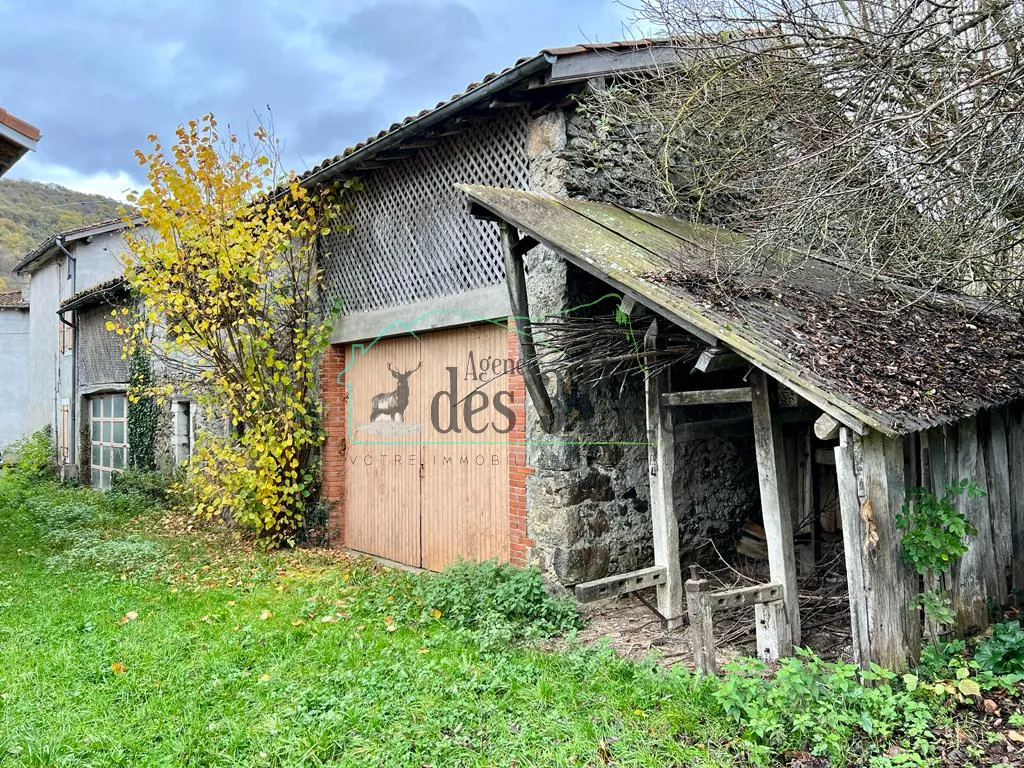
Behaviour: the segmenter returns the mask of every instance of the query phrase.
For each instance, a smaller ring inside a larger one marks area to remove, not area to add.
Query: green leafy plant
[[[940,498],[925,488],[908,489],[906,501],[896,519],[896,526],[903,531],[902,556],[905,564],[913,568],[933,586],[922,592],[919,599],[926,616],[931,620],[930,630],[933,643],[938,643],[939,627],[950,625],[955,619],[950,600],[941,586],[941,575],[960,559],[967,550],[966,539],[977,535],[977,530],[962,511],[957,509],[954,502],[962,493],[976,498],[987,495],[976,482],[964,479],[948,484],[944,495]]]
[[[137,470],[152,471],[156,467],[155,444],[156,431],[159,411],[156,398],[149,393],[154,385],[154,380],[149,352],[137,347],[129,357],[129,369],[130,383],[128,400],[127,419],[128,438],[131,448],[128,459],[129,466]]]
[[[1017,620],[994,625],[991,636],[979,642],[973,661],[979,669],[1001,675],[1008,674],[1024,674],[1024,631]]]
[[[461,561],[451,565],[439,574],[423,578],[420,591],[424,609],[430,616],[442,619],[452,626],[467,629],[483,629],[507,638],[530,635],[551,635],[580,628],[581,623],[575,604],[570,600],[553,598],[546,592],[540,573],[534,568],[521,569],[495,562],[472,563]]]
[[[53,474],[55,469],[54,458],[55,449],[50,428],[46,427],[7,446],[4,451],[5,461],[8,456],[14,459],[13,469],[20,475],[26,478],[36,478],[41,479]]]
[[[780,659],[778,671],[771,676],[766,665],[757,660],[743,659],[728,664],[714,696],[721,706],[743,729],[743,737],[755,747],[749,751],[757,762],[767,762],[769,753],[791,750],[805,750],[830,759],[834,765],[864,764],[850,758],[868,756],[878,746],[898,736],[911,739],[918,754],[927,754],[931,747],[927,738],[933,717],[928,705],[900,686],[894,685],[896,674],[874,664],[868,671],[844,662],[827,663],[808,650],[797,649],[797,657]]]

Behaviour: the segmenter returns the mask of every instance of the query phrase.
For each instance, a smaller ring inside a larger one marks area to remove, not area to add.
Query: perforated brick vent
[[[504,278],[497,227],[469,216],[464,198],[453,188],[459,182],[525,189],[527,182],[526,138],[527,116],[516,109],[499,118],[478,122],[457,134],[417,151],[415,155],[364,174],[364,189],[349,196],[351,208],[343,215],[353,228],[350,233],[334,233],[327,238],[325,286],[329,303],[342,299],[342,315],[379,310],[451,295],[503,282]]]

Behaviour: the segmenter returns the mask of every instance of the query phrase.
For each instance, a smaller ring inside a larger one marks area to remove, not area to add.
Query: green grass
[[[618,766],[733,765],[728,746],[737,728],[714,701],[711,685],[684,673],[618,660],[608,650],[576,649],[553,653],[497,641],[485,631],[454,628],[422,609],[413,576],[323,554],[254,552],[221,531],[193,531],[128,497],[99,495],[0,475],[0,765],[123,766],[376,765],[399,766],[582,766],[609,763]]]

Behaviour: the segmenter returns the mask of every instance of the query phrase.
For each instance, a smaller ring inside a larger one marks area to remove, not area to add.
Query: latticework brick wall
[[[342,218],[353,227],[350,233],[335,232],[327,238],[325,293],[329,304],[341,299],[343,315],[376,311],[461,293],[504,282],[497,226],[471,218],[454,184],[461,182],[520,188],[527,187],[526,113],[511,109],[497,117],[476,122],[405,159],[393,161],[363,177],[364,186],[348,198],[351,207]]]

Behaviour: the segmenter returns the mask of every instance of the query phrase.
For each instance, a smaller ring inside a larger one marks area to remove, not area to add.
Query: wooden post
[[[987,571],[996,568],[986,498],[976,498],[963,493],[955,495],[954,504],[978,530],[978,535],[967,541],[967,550],[953,569],[953,606],[956,613],[956,629],[961,632],[976,628],[985,628],[988,624],[988,606]],[[984,485],[986,481],[984,454],[980,449],[977,416],[962,420],[956,427],[955,458],[947,441],[947,467],[956,474],[950,479],[955,481],[965,479]]]
[[[784,636],[784,628],[786,624],[785,606],[783,602],[778,600],[767,603],[759,603],[754,606],[755,615],[757,651],[759,657],[766,662],[777,661],[782,655],[779,645],[780,638]]]
[[[705,579],[698,579],[697,566],[692,565],[690,578],[685,583],[686,600],[690,626],[690,631],[695,667],[706,674],[714,674],[716,665],[715,641],[713,631],[713,610],[708,598],[711,590],[710,583]]]
[[[771,580],[782,585],[786,620],[785,625],[779,628],[778,652],[782,655],[790,655],[794,645],[800,644],[800,624],[795,556],[787,472],[784,453],[780,419],[774,390],[776,385],[758,368],[750,373],[754,432],[763,521],[767,542]]]
[[[1012,563],[1012,584],[1019,605],[1024,596],[1024,408],[1018,403],[1009,408],[1008,430],[1009,434],[1009,471],[1011,495]]]
[[[848,428],[842,427],[839,434],[840,443],[835,449],[838,495],[841,519],[851,618],[853,655],[855,663],[866,670],[871,660],[871,644],[867,576],[865,565],[871,544],[867,536],[865,521],[861,517],[852,434]]]
[[[551,433],[554,422],[553,410],[547,390],[543,383],[533,339],[523,256],[517,246],[521,242],[515,229],[506,222],[500,222],[500,236],[511,309],[516,323],[516,330],[520,351],[520,358],[523,362],[523,377],[526,388],[534,405],[541,428],[547,433]]]
[[[674,419],[671,408],[661,406],[661,395],[669,390],[668,369],[656,375],[648,375],[645,382],[650,492],[654,553],[654,565],[666,568],[665,582],[657,587],[658,610],[666,620],[668,629],[675,629],[682,625],[683,605],[683,590],[678,541],[679,533],[673,491],[674,457]],[[655,319],[644,337],[644,350],[652,353],[656,348],[658,325]],[[647,355],[647,364],[652,365],[653,355]]]
[[[984,455],[987,479],[986,485],[988,514],[995,566],[990,578],[989,589],[999,607],[1008,603],[1008,575],[1011,569],[1012,555],[1012,542],[1010,485],[1007,434],[1002,410],[994,410],[989,413]]]
[[[902,438],[890,438],[876,432],[870,432],[862,438],[862,468],[866,497],[859,509],[866,541],[865,575],[871,654],[872,661],[901,672],[917,657],[921,637],[920,611],[917,603],[919,576],[902,561],[901,535],[894,522],[905,501],[905,480],[904,447]]]

